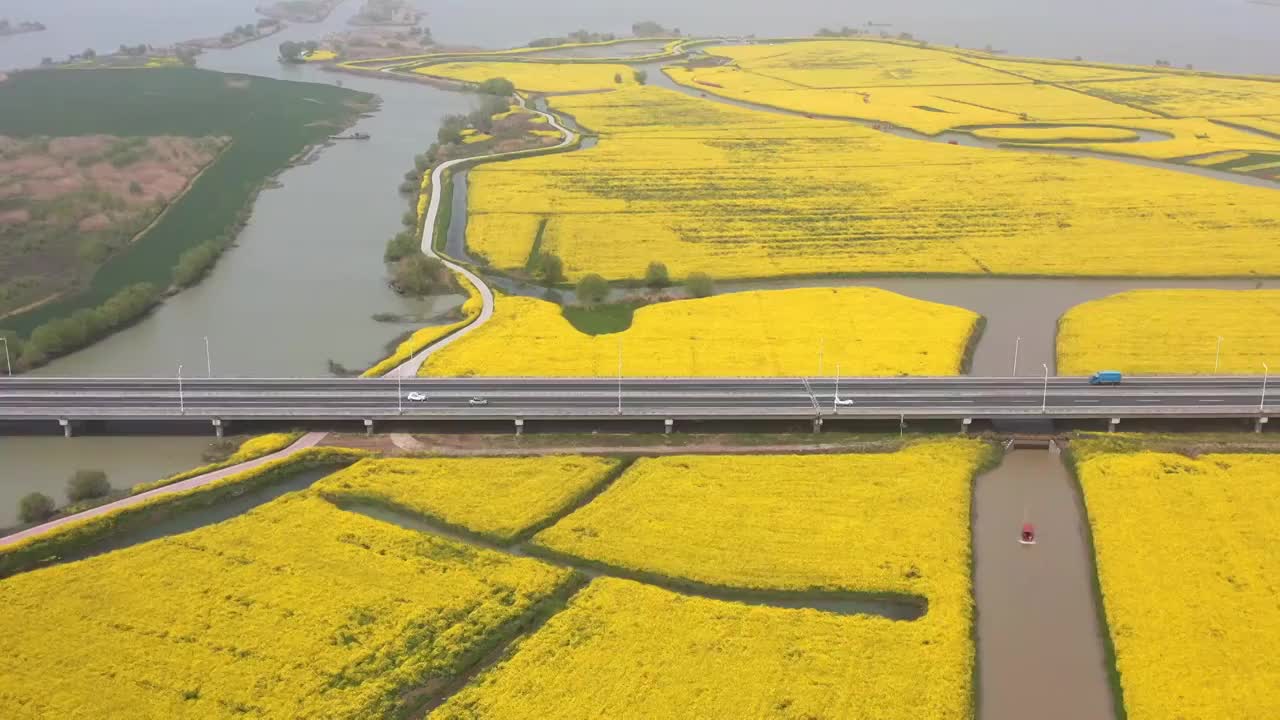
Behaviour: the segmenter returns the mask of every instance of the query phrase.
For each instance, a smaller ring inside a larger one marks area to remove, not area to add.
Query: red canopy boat
[[[1036,535],[1034,525],[1030,523],[1023,523],[1019,540],[1020,543],[1026,545],[1032,545],[1036,543]]]

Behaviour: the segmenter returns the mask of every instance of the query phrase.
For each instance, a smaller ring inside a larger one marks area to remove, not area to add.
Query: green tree
[[[384,253],[384,261],[389,263],[397,261],[419,251],[419,241],[415,231],[405,230],[397,234],[388,241]]]
[[[670,285],[670,279],[668,270],[664,263],[657,261],[651,261],[648,266],[645,275],[645,284],[651,288],[662,288]]]
[[[105,472],[101,470],[92,470],[83,469],[75,471],[68,481],[66,493],[69,501],[75,503],[86,500],[104,497],[110,493],[112,489]]]
[[[544,284],[552,285],[564,281],[563,262],[559,256],[551,253],[541,253],[535,260],[533,271],[535,278]]]
[[[202,280],[215,263],[223,249],[223,245],[215,240],[209,240],[183,253],[174,268],[172,277],[174,285],[183,288],[189,287]]]
[[[285,62],[295,63],[302,62],[301,57],[306,48],[303,44],[292,41],[286,41],[279,44],[279,53],[281,60]]]
[[[37,523],[48,519],[54,513],[55,507],[54,500],[45,494],[37,492],[33,492],[24,496],[19,503],[19,517],[21,522],[25,524]]]
[[[697,272],[689,275],[686,279],[685,286],[690,296],[698,298],[707,297],[711,296],[714,292],[714,284],[712,279],[708,274]]]
[[[484,94],[500,96],[509,96],[515,93],[515,85],[508,79],[499,77],[487,79],[479,84],[478,91]]]
[[[635,81],[638,85],[643,85],[647,84],[648,75],[647,71],[643,70],[635,70],[633,73]]]
[[[399,292],[416,296],[423,296],[439,292],[448,282],[449,272],[440,261],[419,253],[415,253],[405,256],[396,262],[392,272],[392,285]]]
[[[615,84],[623,84],[623,79],[621,73],[615,73],[614,80]]]
[[[590,307],[597,306],[607,298],[610,289],[608,282],[601,276],[593,273],[585,276],[578,281],[576,288],[576,294],[579,302]]]

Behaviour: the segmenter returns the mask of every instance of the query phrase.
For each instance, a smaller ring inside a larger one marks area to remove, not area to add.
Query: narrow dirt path
[[[144,502],[158,496],[190,490],[289,456],[297,452],[317,445],[326,437],[326,432],[313,432],[305,435],[284,449],[259,458],[131,496],[72,515],[47,522],[19,532],[0,538],[0,547],[7,546],[44,533],[60,526],[103,515]]]
[[[1093,572],[1082,511],[1073,482],[1057,453],[1041,450],[1014,450],[1006,454],[1001,466],[977,478],[974,494],[973,535],[980,720],[1110,720],[1115,717],[1106,656],[1093,589]],[[1038,532],[1037,545],[1026,546],[1017,542],[1023,521],[1033,522]]]

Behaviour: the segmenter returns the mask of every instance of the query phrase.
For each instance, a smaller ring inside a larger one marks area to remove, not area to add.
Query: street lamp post
[[[212,378],[211,354],[210,349],[210,342],[208,336],[203,336],[206,354],[207,377]]]
[[[839,392],[840,384],[840,365],[838,362],[836,366],[835,386],[835,390],[833,404],[833,412],[839,413],[838,406],[840,398]]]
[[[1219,370],[1221,349],[1223,340],[1223,336],[1217,336],[1217,343],[1215,355],[1215,362],[1214,373],[1217,374]]]
[[[1012,372],[1012,376],[1016,378],[1018,364],[1021,338],[1018,336],[1015,342],[1015,349],[1013,357]]]
[[[1041,363],[1044,370],[1044,381],[1042,399],[1042,414],[1047,412],[1047,388],[1049,373],[1047,366],[1047,363]]]
[[[1264,374],[1261,398],[1259,408],[1260,412],[1263,412],[1265,407],[1267,384],[1269,373],[1269,366],[1264,361],[1263,365],[1264,369]]]
[[[7,337],[0,337],[0,342],[4,342],[6,364],[8,375],[12,377],[12,366],[11,366],[9,349]]]
[[[182,371],[183,367],[180,363],[177,369],[177,376],[179,393],[180,409],[180,414],[185,414],[185,406]]]
[[[403,373],[398,369],[396,371],[397,387],[398,414],[403,414],[403,398],[402,385]]]

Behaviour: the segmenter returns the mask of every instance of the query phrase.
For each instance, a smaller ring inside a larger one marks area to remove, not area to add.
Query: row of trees
[[[284,41],[279,46],[279,54],[282,61],[292,63],[302,63],[305,55],[314,52],[319,49],[319,43],[315,41],[298,42],[292,41]]]
[[[70,504],[74,504],[106,497],[111,494],[112,488],[105,472],[98,470],[78,470],[67,480],[66,496]],[[56,512],[56,503],[50,496],[37,492],[33,492],[23,497],[19,504],[19,517],[22,523],[27,524],[41,522],[51,517]]]
[[[604,302],[608,297],[610,285],[602,276],[593,273],[580,278],[574,290],[579,302],[591,308]],[[695,298],[708,297],[714,293],[714,282],[710,276],[704,273],[696,272],[691,274],[685,279],[684,286],[688,295]],[[653,261],[647,267],[644,281],[646,286],[656,290],[672,286],[668,270],[664,263]]]

